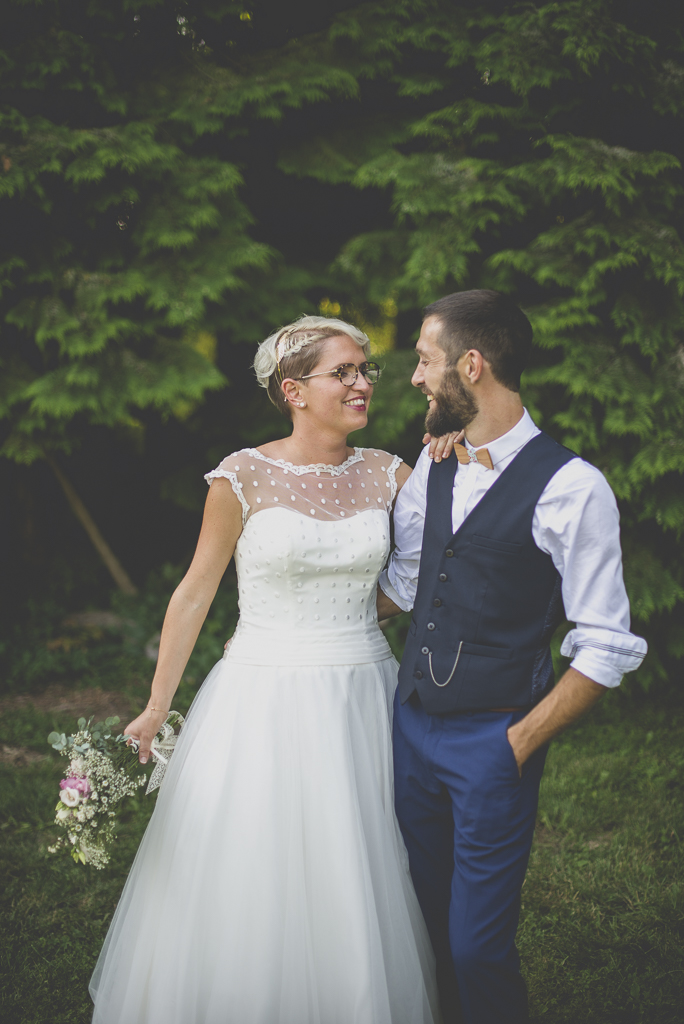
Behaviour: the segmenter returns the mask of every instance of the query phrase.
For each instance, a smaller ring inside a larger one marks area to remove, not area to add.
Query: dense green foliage
[[[649,706],[619,711],[607,706],[553,746],[542,785],[538,832],[524,889],[519,947],[530,992],[532,1021],[564,1024],[675,1024],[681,1017],[682,847],[678,839],[684,829],[681,795],[683,722],[681,710],[670,713]],[[44,852],[57,831],[50,826],[61,762],[44,741],[51,728],[72,729],[75,720],[27,707],[3,714],[0,742],[25,745],[49,758],[23,768],[0,765],[0,818],[3,927],[0,940],[3,986],[0,992],[3,1024],[86,1024],[91,1016],[86,984],[124,880],[155,799],[139,796],[130,801],[111,864],[101,873],[75,865],[69,857],[54,858]]]
[[[535,323],[536,348],[523,399],[541,426],[604,470],[621,503],[626,577],[636,624],[652,647],[638,680],[678,682],[684,646],[684,486],[684,252],[682,246],[684,51],[681,14],[664,0],[579,0],[521,5],[497,0],[253,0],[8,0],[0,16],[0,552],[3,563],[2,685],[16,692],[53,683],[123,687],[134,704],[143,702],[151,663],[147,657],[171,586],[192,552],[203,496],[202,474],[231,450],[277,436],[283,428],[248,369],[257,340],[302,312],[337,310],[368,328],[385,369],[371,424],[356,443],[377,444],[416,459],[425,401],[408,387],[421,305],[453,290],[490,285],[513,294]],[[681,1005],[681,715],[618,697],[553,747],[543,786],[538,837],[525,890],[520,943],[536,1020],[672,1024]],[[74,721],[24,705],[3,713],[0,743],[45,753],[48,760],[1,769],[4,905],[2,1018],[8,1022],[85,1021],[90,1016],[84,984],[151,807],[142,797],[131,803],[115,859],[106,873],[92,873],[46,856],[58,769],[44,736]],[[137,598],[114,597],[115,627],[88,626],[64,613],[108,605],[110,584],[46,467],[43,454],[57,458],[133,577],[143,586]],[[220,592],[175,702],[181,711],[218,655],[237,613],[232,577]],[[399,653],[403,626],[397,623],[391,641]]]
[[[151,575],[141,593],[133,598],[116,592],[112,599],[113,611],[93,621],[78,615],[64,618],[64,608],[54,601],[32,604],[22,622],[6,629],[4,641],[0,641],[0,653],[4,655],[3,691],[16,694],[25,690],[38,691],[48,682],[70,686],[77,680],[81,686],[119,688],[123,683],[139,680],[147,682],[153,665],[151,659],[158,644],[160,626],[170,597],[184,572],[167,564]],[[186,699],[203,680],[220,657],[224,643],[234,630],[238,618],[237,591],[234,576],[227,574],[213,602],[187,666],[181,686],[181,699]]]
[[[375,419],[362,438],[416,458],[424,403],[407,386],[420,305],[459,287],[493,286],[514,294],[534,322],[537,346],[523,396],[540,425],[604,470],[621,502],[626,574],[636,625],[652,643],[640,680],[665,679],[683,652],[684,406],[682,186],[683,35],[667,4],[582,0],[537,5],[410,0],[360,3],[258,0],[247,8],[227,0],[10,0],[3,12],[0,127],[0,438],[7,533],[25,537],[8,550],[13,594],[49,585],[59,602],[103,601],[102,585],[74,552],[86,543],[43,506],[62,503],[46,481],[42,454],[56,453],[135,577],[167,559],[185,557],[197,527],[202,473],[229,450],[274,436],[283,429],[249,377],[252,346],[274,325],[332,302],[370,327],[381,351],[396,336],[376,398]]]

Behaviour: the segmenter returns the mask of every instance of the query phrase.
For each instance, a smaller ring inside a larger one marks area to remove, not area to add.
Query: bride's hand
[[[448,458],[452,451],[455,443],[461,443],[464,437],[464,430],[449,433],[437,438],[432,437],[428,432],[423,436],[423,444],[429,443],[429,457],[435,461],[440,462],[442,458]]]
[[[142,714],[128,724],[123,732],[130,739],[138,740],[139,746],[138,755],[140,764],[145,764],[149,758],[151,743],[162,725],[166,720],[168,713],[164,711],[154,711],[147,708]]]

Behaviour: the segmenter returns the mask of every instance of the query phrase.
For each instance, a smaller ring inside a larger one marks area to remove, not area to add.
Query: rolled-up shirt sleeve
[[[580,459],[574,459],[555,474],[543,492],[535,510],[532,533],[537,546],[550,555],[562,578],[562,590],[566,617],[576,625],[566,636],[561,647],[562,655],[571,659],[572,667],[601,685],[612,687],[619,685],[623,675],[638,668],[647,652],[646,641],[630,632],[630,609],[623,578],[619,530],[619,514],[612,490],[599,470]]]
[[[431,463],[424,448],[417,462],[416,466],[397,496],[393,515],[395,547],[387,568],[379,577],[379,584],[384,593],[402,610],[409,611],[413,608],[417,589],[426,506],[427,480]]]

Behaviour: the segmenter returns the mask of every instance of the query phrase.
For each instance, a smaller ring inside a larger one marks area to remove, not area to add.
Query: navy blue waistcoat
[[[416,689],[424,709],[429,714],[502,707],[526,707],[540,700],[552,685],[553,671],[549,640],[563,616],[560,576],[550,557],[536,546],[531,532],[535,507],[550,478],[576,455],[541,432],[523,447],[454,534],[452,526],[453,483],[459,464],[454,457],[431,466],[428,479],[427,504],[419,578],[413,616],[399,674],[399,696],[403,704]]]

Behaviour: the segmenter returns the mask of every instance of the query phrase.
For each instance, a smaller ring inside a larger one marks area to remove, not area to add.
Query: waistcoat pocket
[[[461,659],[462,668],[458,698],[460,707],[467,708],[525,706],[530,702],[530,675],[513,648],[464,643],[462,653],[468,656]]]
[[[500,659],[501,660],[510,660],[513,656],[513,648],[500,647],[464,642],[462,646],[462,653],[480,657]]]
[[[471,543],[475,546],[489,549],[497,552],[513,554],[518,554],[522,549],[522,544],[518,542],[512,542],[504,541],[475,534],[472,538]]]

